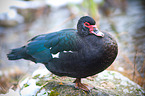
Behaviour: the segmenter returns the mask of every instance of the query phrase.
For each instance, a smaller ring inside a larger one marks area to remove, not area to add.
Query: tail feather
[[[23,59],[30,60],[34,62],[35,62],[35,59],[30,55],[26,53],[26,49],[25,46],[19,48],[13,49],[12,50],[9,54],[7,54],[8,59],[10,60],[14,60]]]

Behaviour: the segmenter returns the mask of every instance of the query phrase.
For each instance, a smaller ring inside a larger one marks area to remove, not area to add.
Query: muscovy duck
[[[83,78],[94,75],[104,70],[110,66],[112,64],[116,57],[118,52],[118,47],[116,42],[111,35],[106,32],[102,32],[96,27],[95,23],[96,23],[94,19],[88,16],[84,16],[79,19],[77,26],[77,30],[75,29],[66,29],[51,33],[39,35],[35,37],[28,41],[28,44],[19,48],[13,49],[12,49],[11,53],[8,54],[8,59],[11,60],[23,59],[30,60],[36,63],[41,63],[45,64],[46,68],[50,71],[56,75],[61,76],[67,76],[71,77],[76,78],[75,82],[75,86],[76,88],[80,88],[86,91],[90,91],[89,90],[86,86],[81,83],[81,78]]]

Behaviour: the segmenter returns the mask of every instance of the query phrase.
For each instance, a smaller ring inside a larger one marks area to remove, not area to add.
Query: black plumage
[[[61,30],[57,32],[46,34],[39,35],[29,40],[28,44],[22,47],[15,49],[13,49],[11,53],[8,54],[8,56],[9,60],[13,60],[22,59],[30,60],[36,63],[41,63],[45,64],[46,68],[53,73],[59,76],[67,76],[77,78],[75,81],[76,83],[75,87],[88,91],[88,88],[81,83],[81,78],[83,78],[94,75],[104,70],[110,66],[116,58],[118,51],[117,43],[109,33],[100,31],[96,28],[94,19],[88,16],[82,16],[78,22],[77,26],[77,30],[75,29],[67,29]],[[57,54],[57,56],[53,55]]]

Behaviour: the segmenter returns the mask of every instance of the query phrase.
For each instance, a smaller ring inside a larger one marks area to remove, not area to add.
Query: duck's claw
[[[85,86],[86,85],[81,83],[81,79],[78,79],[78,77],[75,81],[75,88],[81,89],[85,91],[89,92],[89,89]]]
[[[89,92],[89,90],[86,86],[81,83],[76,83],[75,88],[81,89],[85,91]]]

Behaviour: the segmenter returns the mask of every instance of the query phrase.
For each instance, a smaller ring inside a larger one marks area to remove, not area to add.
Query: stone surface
[[[20,89],[18,89],[15,91],[14,92],[11,88],[9,91],[10,92],[4,95],[3,93],[3,96],[7,96],[7,94],[13,93],[11,94],[16,94],[16,96],[22,95],[23,96],[30,96],[34,95],[39,96],[58,96],[56,95],[63,96],[68,96],[72,95],[77,96],[144,96],[145,94],[145,90],[143,89],[137,84],[127,78],[121,74],[117,72],[113,71],[104,71],[95,76],[82,79],[82,82],[92,87],[93,88],[89,91],[91,92],[86,92],[80,89],[76,89],[74,86],[74,83],[72,83],[75,79],[76,78],[63,77],[59,77],[50,73],[48,70],[43,68],[44,69],[39,69],[35,71],[32,75],[32,77],[28,77],[21,82],[20,85]]]
[[[26,1],[28,2],[22,1],[16,1],[14,2],[18,4],[14,4],[12,7],[11,5],[9,11],[5,13],[1,13],[0,16],[0,26],[5,27],[13,27],[20,24],[27,23],[31,23],[40,17],[44,15],[48,15],[50,11],[50,6],[45,4],[46,3],[43,3],[40,1],[41,2],[37,1],[39,2],[33,1]]]

